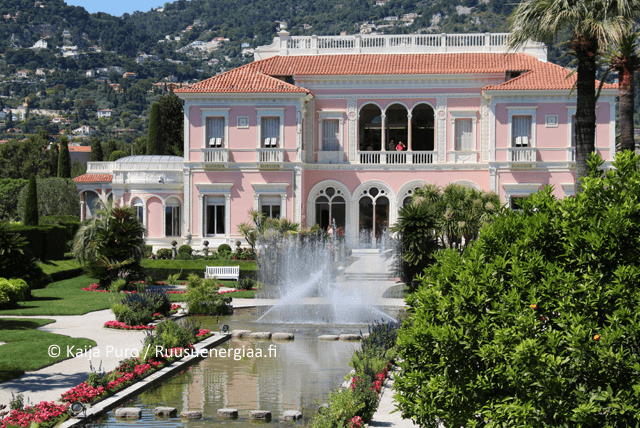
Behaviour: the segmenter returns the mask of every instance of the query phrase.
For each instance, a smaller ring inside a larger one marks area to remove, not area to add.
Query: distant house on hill
[[[18,70],[16,73],[17,77],[21,78],[25,78],[29,76],[30,70]]]
[[[48,48],[48,44],[46,40],[40,39],[33,45],[32,49],[46,49]]]
[[[78,128],[77,128],[71,131],[74,135],[83,136],[88,136],[94,133],[94,129],[87,125],[83,125]]]
[[[114,111],[110,109],[104,109],[102,110],[98,110],[97,113],[97,117],[100,118],[107,118],[111,117],[112,113],[114,113]]]
[[[132,72],[126,72],[123,74],[123,78],[134,79],[136,78],[136,73]]]

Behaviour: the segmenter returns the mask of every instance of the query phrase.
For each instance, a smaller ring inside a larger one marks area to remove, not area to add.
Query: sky
[[[164,5],[169,0],[113,0],[101,2],[102,1],[88,0],[65,0],[66,3],[71,6],[82,6],[90,13],[105,12],[115,16],[121,16],[125,13],[131,13],[137,10],[144,12],[148,12],[152,8],[156,8]]]

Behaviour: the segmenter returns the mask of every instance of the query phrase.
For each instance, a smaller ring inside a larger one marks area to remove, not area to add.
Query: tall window
[[[139,198],[135,198],[137,199],[134,199],[132,205],[135,210],[136,214],[136,218],[137,218],[140,224],[144,224],[144,206],[142,202]]]
[[[322,151],[339,151],[339,120],[323,120],[322,123],[322,129],[323,134],[322,143]]]
[[[280,121],[279,117],[264,117],[261,124],[262,142],[262,147],[267,148],[274,148],[278,147],[279,143],[280,131]]]
[[[167,202],[165,210],[165,236],[169,237],[172,236],[181,236],[180,227],[181,214],[180,206],[178,201],[172,199]]]
[[[225,235],[225,203],[224,196],[210,196],[206,197],[205,212],[206,236],[220,235]]]
[[[264,214],[265,218],[273,218],[278,219],[281,215],[281,196],[260,196],[261,208],[261,212]]]
[[[472,123],[472,119],[455,119],[455,145],[454,150],[459,151],[469,151],[473,150],[473,142]]]
[[[206,120],[206,136],[207,146],[213,148],[221,148],[225,146],[224,137],[225,132],[224,125],[225,118],[221,117],[208,117]]]
[[[570,143],[572,148],[576,148],[576,119],[575,115],[571,115],[571,139]]]
[[[529,147],[531,143],[531,130],[532,120],[531,116],[513,116],[512,123],[512,147]]]
[[[341,190],[330,187],[319,191],[319,196],[315,199],[316,222],[322,230],[326,231],[328,226],[333,226],[333,222],[335,221],[335,225],[339,230],[335,232],[340,236],[344,234],[344,230],[346,222],[346,202]]]

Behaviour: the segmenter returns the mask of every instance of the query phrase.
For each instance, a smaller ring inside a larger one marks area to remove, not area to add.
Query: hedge
[[[66,228],[66,234],[65,243],[73,240],[74,237],[81,225],[81,223],[77,217],[68,215],[57,215],[55,216],[47,216],[40,219],[40,225],[58,225],[62,226]]]
[[[55,282],[73,278],[80,276],[84,274],[84,268],[77,260],[74,259],[70,260],[50,261],[37,263],[50,278],[52,282]]]
[[[167,278],[168,276],[177,274],[182,271],[182,278],[186,278],[189,274],[194,274],[200,277],[204,277],[205,271],[207,266],[240,266],[240,279],[249,278],[257,279],[257,268],[255,262],[251,261],[217,260],[154,260],[146,259],[141,262],[144,277],[151,276],[156,280],[161,280]]]
[[[38,226],[34,226],[12,225],[10,230],[18,233],[26,238],[28,242],[26,248],[32,252],[35,257],[41,260],[60,260],[64,259],[66,250],[66,241],[67,229],[63,226],[54,225]]]

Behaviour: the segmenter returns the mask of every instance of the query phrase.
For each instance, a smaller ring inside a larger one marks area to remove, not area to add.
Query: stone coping
[[[150,375],[110,396],[92,406],[87,408],[86,417],[69,419],[58,426],[61,428],[82,427],[96,417],[101,415],[111,410],[132,397],[140,394],[151,387],[160,383],[167,378],[185,370],[189,366],[202,359],[197,351],[213,348],[231,339],[231,335],[227,334],[223,335],[217,333],[198,343],[194,344],[195,351]]]

